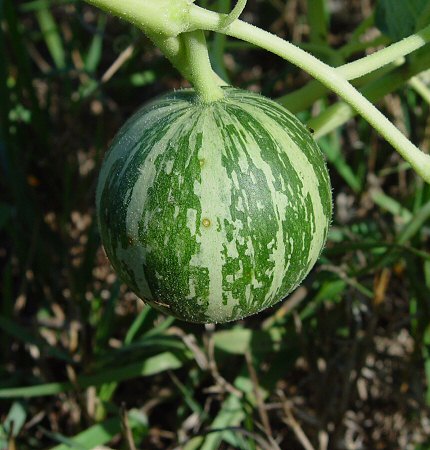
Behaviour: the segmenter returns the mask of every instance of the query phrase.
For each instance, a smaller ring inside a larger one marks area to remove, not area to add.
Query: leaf
[[[65,450],[69,449],[84,450],[91,450],[98,446],[108,443],[113,437],[121,432],[122,428],[120,417],[115,417],[98,424],[96,424],[72,438],[68,438],[55,433],[44,431],[47,435],[61,444],[53,448],[52,450]],[[147,435],[148,429],[147,417],[140,410],[133,409],[128,412],[129,427],[134,431],[139,430],[141,437]]]
[[[26,387],[10,388],[0,389],[0,398],[33,397],[53,395],[63,392],[68,392],[74,390],[78,386],[82,389],[92,386],[99,386],[106,383],[113,382],[119,382],[142,376],[151,376],[169,370],[177,369],[183,365],[183,359],[187,357],[184,354],[181,359],[169,352],[166,352],[147,358],[143,361],[126,366],[112,368],[106,367],[101,372],[91,375],[84,375],[78,376],[76,386],[69,382],[50,383]]]
[[[423,226],[430,218],[430,200],[412,217],[410,221],[406,223],[396,238],[396,242],[400,244],[404,244],[411,239],[420,231]]]
[[[238,426],[245,416],[244,410],[240,401],[237,397],[231,394],[227,398],[224,402],[219,412],[212,423],[210,428],[214,430],[220,430],[208,434],[204,441],[204,445],[200,446],[201,450],[207,450],[218,449],[223,438],[224,433],[230,432],[223,429],[236,426]]]
[[[381,31],[395,41],[400,40],[414,33],[423,21],[423,14],[429,17],[430,11],[430,0],[379,0],[375,12],[375,24]]]
[[[268,332],[239,328],[235,328],[228,330],[224,330],[214,333],[214,339],[215,347],[219,350],[232,354],[244,355],[244,352],[252,348],[253,352],[261,352],[266,353],[274,350],[278,348],[278,344],[282,343],[282,337],[275,328],[272,329]]]
[[[89,73],[95,72],[100,62],[102,57],[104,32],[107,20],[107,16],[102,13],[99,17],[97,28],[97,32],[95,33],[90,45],[89,49],[85,58],[85,68]]]
[[[371,190],[370,193],[372,200],[381,208],[389,212],[394,215],[396,219],[401,219],[402,223],[406,221],[410,221],[412,218],[412,213],[403,205],[393,198],[380,191],[376,190]]]
[[[226,352],[234,354],[242,354],[249,349],[252,337],[252,333],[250,329],[235,328],[230,330],[225,330],[217,332],[214,337],[215,345],[217,348]]]
[[[64,69],[66,66],[66,54],[61,36],[55,20],[49,8],[41,9],[36,12],[36,17],[39,23],[40,28],[47,47],[49,51],[57,69]]]
[[[3,424],[3,428],[6,434],[16,437],[19,433],[26,421],[27,413],[23,403],[18,401],[13,403],[9,411],[7,418]]]

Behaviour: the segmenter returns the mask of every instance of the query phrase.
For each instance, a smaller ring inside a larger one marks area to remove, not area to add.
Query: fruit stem
[[[195,30],[181,35],[185,46],[187,58],[189,65],[190,74],[188,78],[193,85],[198,95],[204,103],[210,103],[218,100],[222,98],[224,94],[219,85],[215,82],[207,48],[205,36],[203,30]]]
[[[85,0],[86,2],[135,25],[143,31],[162,52],[164,55],[181,74],[186,79],[192,81],[194,77],[189,62],[189,57],[182,35],[188,28],[188,10],[193,0],[124,0],[120,2],[117,0]],[[205,70],[206,75],[213,84],[219,86],[228,84],[211,70],[211,75],[208,70]]]
[[[329,66],[300,48],[266,31],[237,19],[237,13],[242,11],[245,1],[239,0],[239,5],[228,15],[215,13],[195,5],[192,0],[126,0],[119,2],[115,0],[85,0],[89,3],[131,22],[148,34],[185,77],[189,79],[204,102],[212,102],[222,97],[221,82],[215,79],[210,63],[203,30],[217,31],[245,41],[265,49],[291,62],[307,72],[341,97],[376,129],[411,165],[417,173],[421,175],[426,182],[430,183],[430,156],[423,153],[402,134],[377,108],[359,93],[347,80],[368,73],[405,55],[424,45],[430,38],[430,25],[406,39],[359,61],[345,65],[338,69]]]

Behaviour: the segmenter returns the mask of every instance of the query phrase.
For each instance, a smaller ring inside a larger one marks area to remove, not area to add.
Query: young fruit
[[[276,103],[258,94],[226,87],[224,99],[208,104],[201,103],[193,90],[183,90],[163,96],[144,106],[120,130],[105,158],[99,178],[97,192],[97,210],[102,241],[109,259],[122,280],[140,297],[157,309],[187,321],[196,322],[226,322],[256,313],[280,301],[302,281],[314,265],[324,245],[331,217],[331,187],[324,159],[311,135],[295,116]]]

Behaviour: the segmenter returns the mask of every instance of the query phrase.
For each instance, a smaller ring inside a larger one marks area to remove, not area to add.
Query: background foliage
[[[103,445],[118,449],[134,448],[187,449],[430,449],[430,393],[427,382],[430,375],[430,190],[363,120],[355,118],[318,139],[329,162],[335,202],[335,215],[327,248],[309,278],[283,304],[243,321],[215,327],[186,324],[161,315],[143,304],[118,281],[101,249],[94,216],[94,190],[101,159],[116,130],[143,102],[165,91],[186,85],[141,32],[84,4],[73,0],[0,0],[0,266],[1,272],[0,337],[0,447],[14,449],[89,449]],[[307,0],[250,0],[243,18],[298,44],[332,65],[339,65],[403,37],[430,20],[430,2],[426,0]],[[289,93],[286,101],[303,121],[316,124],[334,108],[338,120],[340,112],[334,96],[324,93],[308,107],[292,92],[310,82],[308,76],[275,56],[225,37],[209,35],[214,69],[234,84],[276,98]],[[430,145],[429,105],[424,99],[426,93],[407,81],[418,60],[421,70],[430,67],[428,44],[398,70],[394,65],[356,82],[415,143],[428,152]],[[219,11],[229,11],[230,0],[197,2]]]

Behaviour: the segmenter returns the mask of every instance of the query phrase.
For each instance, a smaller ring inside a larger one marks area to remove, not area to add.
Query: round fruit
[[[157,309],[187,321],[196,322],[226,322],[256,313],[280,301],[302,281],[314,265],[324,245],[331,217],[331,187],[323,156],[308,130],[286,109],[261,95],[233,88],[225,88],[223,99],[209,104],[201,103],[193,90],[184,90],[168,94],[144,106],[120,130],[105,158],[99,178],[97,192],[97,210],[102,241],[109,259],[122,280],[140,297]]]

